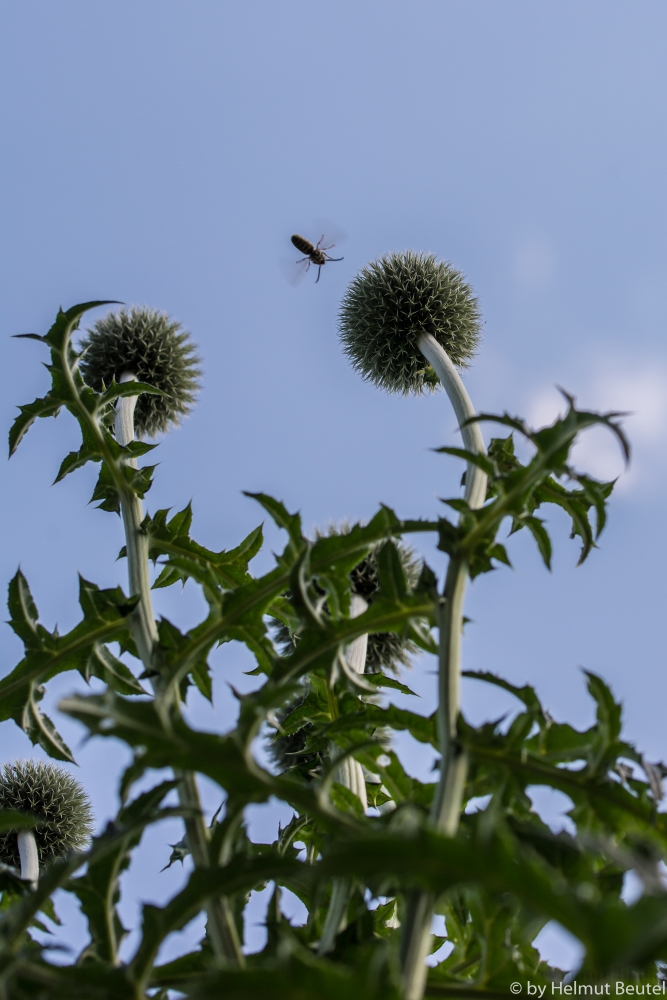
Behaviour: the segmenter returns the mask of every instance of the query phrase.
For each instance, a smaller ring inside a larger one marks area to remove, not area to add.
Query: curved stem
[[[160,679],[155,660],[155,653],[159,637],[152,606],[148,560],[148,539],[141,527],[143,520],[143,506],[140,498],[134,494],[129,498],[121,496],[121,508],[126,540],[130,592],[140,600],[133,614],[132,629],[138,652],[156,693],[160,690]],[[188,844],[196,868],[208,868],[211,863],[208,847],[209,833],[204,820],[195,775],[191,772],[174,770],[175,777],[180,778],[178,790],[180,804],[187,810],[185,821]],[[213,898],[207,904],[207,931],[214,954],[219,958],[238,965],[245,964],[233,916],[228,901],[223,898]],[[124,447],[134,439],[134,412],[138,396],[119,398],[117,405],[115,424],[116,439]],[[135,380],[135,376],[125,372],[119,381]],[[135,459],[130,462],[136,468]]]
[[[343,927],[351,890],[350,880],[343,878],[338,878],[333,880],[331,897],[327,914],[318,946],[318,954],[323,955],[333,950],[336,937]],[[364,772],[359,762],[352,757],[346,757],[336,771],[336,781],[353,792],[360,799],[364,813],[368,810],[368,802]],[[356,673],[364,674],[368,641],[368,635],[364,634],[348,645],[346,652],[347,662]],[[359,595],[353,594],[349,613],[351,618],[357,617],[365,612],[369,604]],[[332,744],[332,756],[336,756],[337,748]]]
[[[460,671],[464,597],[468,578],[468,566],[464,555],[450,558],[442,599],[438,608],[439,642],[439,668],[438,677],[439,699],[437,714],[440,750],[440,774],[430,815],[430,826],[444,836],[455,836],[458,827],[467,771],[466,755],[456,743],[456,728],[460,707]],[[414,892],[409,896],[400,950],[405,1000],[421,1000],[426,980],[427,968],[425,963],[431,948],[431,927],[436,897],[429,892]],[[472,403],[457,371],[444,349],[430,334],[419,338],[418,345],[422,353],[434,368],[450,400],[459,424],[465,448],[473,453],[485,454],[485,447],[478,423],[466,424],[475,413]],[[468,463],[466,478],[465,497],[471,508],[476,509],[482,506],[486,498],[487,475],[475,465]]]
[[[421,352],[433,367],[450,400],[460,427],[464,445],[468,451],[484,455],[486,451],[479,423],[465,424],[468,420],[476,415],[474,408],[459,373],[444,349],[431,334],[423,334],[417,344]],[[473,509],[481,507],[486,500],[487,475],[475,465],[469,464],[466,477],[465,498]]]
[[[34,831],[29,829],[19,831],[17,837],[19,854],[21,863],[21,879],[29,882],[31,889],[36,890],[39,876],[39,867],[38,854]]]

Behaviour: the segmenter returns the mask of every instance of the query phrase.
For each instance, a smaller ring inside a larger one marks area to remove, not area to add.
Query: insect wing
[[[281,270],[285,278],[290,285],[295,286],[301,282],[309,268],[311,262],[307,259],[296,262],[293,258],[285,258],[280,261]]]
[[[315,222],[313,230],[315,237],[314,242],[320,241],[319,244],[320,249],[326,250],[338,246],[346,240],[347,235],[341,226],[329,219],[320,218]]]

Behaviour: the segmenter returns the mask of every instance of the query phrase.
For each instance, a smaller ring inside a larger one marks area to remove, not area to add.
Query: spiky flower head
[[[388,632],[368,634],[366,662],[366,673],[376,673],[385,670],[397,672],[400,666],[410,666],[410,656],[418,651],[414,642],[396,633]],[[361,596],[369,605],[378,589],[377,554],[380,546],[376,546],[367,555],[349,574],[352,593]],[[397,547],[408,586],[412,588],[417,584],[422,565],[420,560],[408,546],[400,543]],[[274,640],[283,654],[291,652],[298,641],[298,633],[294,636],[284,623],[274,618],[272,623],[274,627]],[[331,526],[325,534],[347,533],[351,528],[347,523],[339,526]]]
[[[98,392],[126,373],[134,375],[139,380],[160,389],[164,395],[143,393],[138,398],[135,413],[135,428],[138,435],[152,437],[180,421],[191,409],[198,391],[201,373],[198,355],[189,333],[164,313],[145,307],[133,307],[106,314],[88,331],[80,346],[85,353],[81,361],[81,370],[84,380]]]
[[[313,728],[312,723],[306,721],[296,732],[275,736],[266,742],[266,748],[279,774],[294,768],[304,779],[309,780],[319,771],[328,754],[319,749],[306,752],[306,747]],[[274,713],[275,721],[282,725],[290,715],[304,704],[310,688],[306,680],[302,686],[302,692],[288,704]],[[289,637],[286,629],[285,636]]]
[[[2,765],[0,772],[0,809],[12,809],[35,815],[41,821],[34,831],[40,864],[44,865],[63,856],[71,849],[80,849],[86,846],[92,829],[92,813],[88,797],[79,782],[63,768],[51,763],[31,760],[22,760]],[[0,834],[0,862],[20,868],[16,831]]]
[[[307,779],[314,774],[321,763],[322,753],[316,750],[305,751],[312,728],[312,723],[304,722],[301,728],[291,734],[274,737],[268,744],[268,751],[280,773],[292,768],[296,769]],[[395,633],[383,632],[368,634],[365,673],[377,673],[387,670],[398,672],[399,666],[410,666],[410,655],[416,653],[418,648],[414,642]],[[370,605],[379,588],[377,556],[382,542],[371,550],[349,575],[352,593],[361,596]],[[408,587],[414,588],[418,582],[422,566],[421,561],[409,546],[399,543],[397,547]],[[272,619],[274,641],[284,656],[291,653],[299,642],[299,632],[292,633],[284,623],[277,619]],[[303,704],[308,694],[308,684],[304,682],[303,693],[291,703],[275,714],[276,721],[281,725],[288,716]],[[348,533],[351,527],[347,522],[340,525],[332,525],[324,532],[316,531],[316,537]],[[378,730],[375,737],[382,738],[383,732]]]
[[[457,367],[466,368],[474,355],[480,339],[481,317],[476,296],[461,272],[432,254],[406,251],[401,253],[390,253],[364,266],[348,287],[342,301],[339,314],[339,330],[344,349],[353,366],[364,379],[389,391],[406,394],[433,390],[439,385],[437,377],[417,346],[422,334],[431,334],[440,344]]]
[[[385,670],[397,672],[400,666],[410,666],[410,655],[417,652],[417,647],[414,642],[396,633],[391,632],[369,633],[366,660],[366,673],[376,673]],[[370,604],[378,588],[377,559],[378,547],[375,547],[350,574],[352,591],[362,597]],[[421,562],[407,545],[399,544],[397,547],[408,586],[413,587],[417,584],[421,568]]]

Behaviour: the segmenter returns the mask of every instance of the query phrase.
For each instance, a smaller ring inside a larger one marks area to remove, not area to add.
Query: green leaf
[[[252,493],[244,491],[244,495],[256,500],[270,515],[278,527],[284,529],[289,536],[291,553],[298,553],[303,549],[305,541],[302,536],[301,519],[299,514],[290,514],[282,503],[263,493]]]
[[[87,920],[91,941],[86,947],[84,955],[87,961],[93,960],[114,965],[118,959],[118,950],[127,932],[123,926],[116,909],[120,898],[120,876],[130,865],[130,852],[140,843],[145,827],[173,813],[174,809],[166,813],[160,806],[164,799],[177,785],[177,781],[166,781],[146,792],[120,810],[112,825],[103,833],[94,838],[85,874],[69,881],[65,887],[77,897]]]
[[[517,525],[527,527],[533,536],[537,544],[541,556],[547,569],[551,569],[552,546],[548,533],[544,527],[544,522],[540,519],[533,516],[527,515],[517,520]]]
[[[92,648],[85,667],[86,680],[93,676],[97,677],[104,682],[113,690],[121,694],[147,694],[145,690],[126,665],[112,654],[105,644],[95,643]]]
[[[311,867],[276,854],[250,858],[235,858],[231,864],[221,868],[199,869],[192,872],[184,889],[162,908],[145,903],[142,910],[142,937],[136,952],[130,963],[129,972],[135,982],[145,987],[150,981],[153,965],[162,942],[171,933],[184,927],[201,909],[204,902],[213,896],[222,895],[228,896],[243,891],[249,891],[273,878],[294,878],[302,872],[309,877]]]
[[[294,941],[284,941],[279,965],[274,959],[264,967],[258,965],[242,970],[227,969],[212,971],[193,980],[193,992],[188,994],[201,1000],[218,1000],[223,997],[227,1000],[353,1000],[400,1000],[396,985],[387,981],[386,974],[373,976],[370,970],[352,968],[317,958]],[[187,978],[181,976],[177,966],[175,979],[162,974],[156,981],[178,988],[187,988]]]
[[[382,727],[388,727],[400,731],[408,731],[418,742],[427,743],[437,748],[438,744],[436,712],[427,717],[391,705],[385,708],[367,703],[359,712],[343,715],[331,722],[327,728],[330,734],[341,733],[352,730],[363,731],[368,728],[375,729]]]
[[[11,429],[9,439],[11,456],[14,452],[30,427],[37,418],[43,418],[57,415],[63,405],[67,405],[71,400],[62,374],[64,365],[69,363],[68,353],[71,334],[76,327],[82,315],[90,309],[112,303],[108,300],[79,304],[64,312],[60,310],[53,325],[45,337],[41,338],[33,334],[18,336],[40,340],[52,349],[52,362],[51,369],[53,377],[52,389],[46,396],[20,408],[20,414]]]
[[[418,697],[409,687],[395,678],[381,673],[373,673],[364,675],[367,682],[375,686],[388,688],[400,691],[402,694]]]
[[[51,863],[47,869],[41,874],[35,890],[24,894],[9,907],[0,911],[0,941],[4,947],[14,948],[30,926],[39,912],[49,905],[50,898],[84,862],[85,856],[75,852],[71,852],[66,858]]]
[[[471,464],[479,468],[489,476],[494,476],[496,472],[496,468],[491,460],[485,455],[469,451],[465,449],[453,447],[441,447],[432,450],[438,453],[448,454],[462,459]]]
[[[162,718],[154,702],[130,701],[108,691],[104,694],[84,697],[77,696],[62,700],[59,709],[77,719],[94,735],[122,740],[137,751],[137,757],[124,784],[137,780],[146,769],[169,767],[206,774],[240,802],[265,802],[273,795],[303,811],[318,817],[325,827],[350,826],[350,820],[334,809],[312,789],[293,779],[274,775],[260,767],[250,756],[249,747],[257,732],[258,724],[245,735],[247,750],[239,731],[228,736],[193,731],[182,718],[175,717],[169,720],[169,728],[165,729]],[[246,710],[257,718],[257,702],[253,696],[241,697],[242,713]]]
[[[48,634],[44,628],[38,624],[38,612],[26,579],[19,569],[9,584],[8,609],[10,613],[10,625],[15,633],[21,638],[26,648],[40,648],[43,638]]]
[[[32,683],[29,687],[28,696],[23,707],[19,724],[34,745],[39,744],[49,756],[55,759],[71,763],[76,763],[69,748],[55,728],[50,718],[39,710],[39,704],[44,694],[43,686]]]
[[[21,811],[10,809],[0,809],[0,831],[4,832],[25,829],[31,829],[38,825],[40,821],[37,817]]]
[[[139,395],[143,393],[158,395],[166,395],[163,391],[149,384],[133,380],[118,383],[114,380],[109,387],[104,392],[100,394],[99,408],[102,408],[114,402],[119,398],[125,398]]]
[[[393,885],[412,885],[439,895],[457,885],[478,885],[495,894],[509,893],[533,912],[557,921],[584,944],[587,954],[580,976],[602,977],[616,971],[628,971],[663,958],[667,951],[667,896],[645,896],[631,906],[617,900],[598,900],[589,902],[555,870],[530,851],[519,848],[516,843],[491,834],[482,839],[446,838],[422,831],[409,837],[385,835],[346,838],[331,845],[324,853],[318,872],[318,877],[358,877],[373,885],[380,885],[388,878]]]
[[[57,417],[63,404],[49,394],[43,398],[39,398],[30,404],[19,406],[20,414],[15,420],[9,434],[9,457],[13,455],[23,438],[37,418]]]
[[[487,671],[477,671],[463,670],[462,676],[482,681],[498,687],[507,691],[519,699],[531,712],[537,718],[546,721],[544,711],[537,695],[533,687],[529,685],[519,687],[512,684],[499,676]]]
[[[261,526],[253,530],[235,550],[215,552],[207,549],[192,540],[189,533],[192,520],[192,511],[189,503],[186,508],[168,519],[168,510],[159,510],[153,518],[147,517],[142,524],[149,543],[149,557],[155,561],[160,557],[167,557],[166,564],[154,586],[156,588],[169,586],[178,581],[184,582],[191,577],[202,586],[209,601],[217,601],[220,589],[232,589],[248,581],[248,565],[261,548],[263,539]]]
[[[25,578],[19,570],[9,585],[10,625],[24,642],[25,656],[9,675],[0,680],[0,721],[11,718],[26,731],[33,743],[39,743],[48,754],[60,760],[72,761],[71,752],[54,728],[52,722],[39,710],[39,702],[43,696],[43,684],[52,677],[64,671],[75,669],[86,679],[99,668],[104,669],[100,657],[107,662],[104,675],[106,679],[137,693],[137,684],[121,664],[108,654],[99,652],[105,642],[123,639],[128,627],[127,618],[136,605],[136,600],[128,600],[120,589],[102,590],[80,577],[79,599],[84,618],[66,635],[60,636],[56,630],[52,634],[38,622],[37,611]]]
[[[387,541],[378,549],[377,558],[378,586],[382,595],[397,602],[401,601],[409,593],[400,555],[396,546],[392,541]]]

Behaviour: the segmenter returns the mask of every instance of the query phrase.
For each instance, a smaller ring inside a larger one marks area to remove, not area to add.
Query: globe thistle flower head
[[[431,391],[439,386],[437,376],[420,351],[417,343],[422,335],[431,334],[445,350],[453,363],[462,370],[468,366],[480,342],[481,316],[474,292],[462,274],[450,264],[431,254],[406,251],[401,253],[390,253],[366,265],[351,282],[343,298],[339,313],[339,331],[344,350],[354,367],[364,379],[389,391],[405,394]]]
[[[138,397],[135,413],[135,429],[139,436],[152,437],[178,423],[192,408],[199,386],[201,372],[195,347],[188,332],[164,313],[145,307],[135,307],[110,313],[98,320],[79,345],[84,352],[80,365],[83,378],[94,389],[99,392],[126,373],[131,373],[140,381],[160,389],[164,395],[143,393]]]
[[[395,633],[382,632],[369,634],[368,639],[365,669],[367,673],[376,673],[385,670],[397,672],[401,666],[410,666],[410,655],[418,652],[415,643]],[[370,604],[378,588],[377,558],[378,546],[371,550],[357,566],[349,573],[352,593],[357,594]],[[421,570],[421,561],[409,547],[399,543],[398,550],[408,585],[412,588],[417,584]],[[273,639],[282,655],[288,655],[295,647],[299,638],[298,633],[292,634],[286,625],[277,619],[272,619]],[[331,525],[324,533],[316,532],[316,536],[348,533],[351,527],[345,523],[341,525]]]
[[[388,670],[397,673],[400,667],[410,665],[410,656],[418,651],[415,643],[393,632],[369,633],[366,658],[366,673],[376,673]],[[378,587],[377,560],[377,548],[374,548],[350,574],[352,591],[362,597],[370,604]],[[409,587],[414,587],[417,583],[421,569],[421,562],[407,545],[398,544],[398,549],[404,573]]]
[[[312,729],[312,723],[306,722],[296,732],[284,735],[278,735],[267,741],[267,751],[275,766],[277,773],[283,773],[294,768],[305,780],[311,780],[323,762],[323,753],[317,750],[306,752],[307,741]],[[309,686],[306,680],[302,685],[302,691],[288,704],[274,713],[275,721],[281,725],[289,715],[304,704],[309,692]]]
[[[65,855],[71,849],[83,849],[86,845],[92,829],[92,813],[88,797],[79,782],[63,768],[48,762],[25,760],[4,764],[0,770],[0,809],[12,809],[34,815],[41,822],[34,830],[40,865],[44,865]],[[0,862],[20,868],[16,831],[0,834]]]

